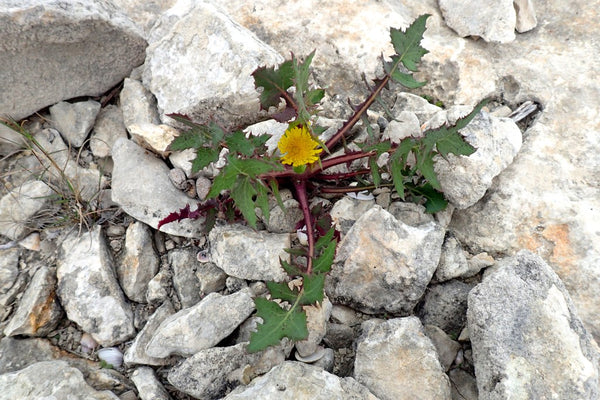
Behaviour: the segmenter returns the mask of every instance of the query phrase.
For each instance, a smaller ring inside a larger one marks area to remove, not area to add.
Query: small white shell
[[[123,363],[123,355],[119,349],[114,347],[107,348],[103,348],[98,351],[98,356],[100,360],[102,360],[116,368],[120,367]]]
[[[300,244],[305,246],[308,245],[308,237],[306,231],[306,226],[301,227],[303,228],[297,230],[296,232],[298,240],[299,240]]]
[[[322,346],[318,346],[316,351],[313,353],[305,357],[302,357],[296,350],[295,354],[295,358],[299,361],[306,363],[313,363],[319,360],[324,356],[326,352],[324,348]]]
[[[210,262],[210,256],[208,251],[206,250],[202,250],[197,253],[197,260],[200,262],[205,263]]]
[[[87,333],[83,333],[81,338],[80,340],[81,350],[83,353],[88,354],[92,352],[98,345],[98,344],[91,335]]]
[[[374,198],[373,194],[370,193],[366,190],[357,193],[353,192],[351,192],[347,193],[347,196],[359,200],[373,200]]]

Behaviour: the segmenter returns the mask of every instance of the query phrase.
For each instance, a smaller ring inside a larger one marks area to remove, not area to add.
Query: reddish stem
[[[354,113],[336,133],[336,134],[325,143],[326,148],[330,149],[343,137],[348,134],[354,125],[359,121],[361,117],[369,108],[382,90],[387,84],[390,78],[390,74],[386,74],[378,83],[367,99],[356,108]]]
[[[306,189],[306,179],[294,179],[293,182],[296,192],[298,201],[302,210],[305,222],[308,241],[308,256],[306,273],[311,275],[314,254],[315,242],[314,231],[312,221],[312,216],[309,209],[307,192]]]

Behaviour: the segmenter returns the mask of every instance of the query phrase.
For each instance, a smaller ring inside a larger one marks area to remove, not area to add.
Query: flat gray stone
[[[274,347],[255,353],[247,353],[246,348],[248,343],[240,343],[233,346],[223,347],[215,347],[201,350],[172,369],[168,375],[168,381],[179,390],[196,398],[219,398],[225,394],[226,390],[247,382],[258,375],[267,372],[274,366],[284,362],[289,352],[280,346]]]
[[[488,42],[495,42],[506,43],[515,40],[516,14],[515,8],[513,5],[513,0],[496,0],[474,1],[438,0],[439,7],[444,17],[446,24],[462,37],[471,36],[481,37]]]
[[[133,68],[144,61],[146,43],[137,27],[109,1],[76,0],[67,2],[56,0],[39,1],[35,0],[7,0],[0,3],[0,60],[0,79],[4,84],[0,99],[0,110],[5,114],[19,120],[45,107],[66,99],[82,96],[97,96],[107,91],[128,75]]]
[[[294,361],[287,361],[271,369],[267,374],[253,380],[248,386],[241,386],[235,389],[222,400],[252,400],[256,399],[267,400],[379,400],[367,388],[359,383],[352,377],[341,378],[326,371],[319,367]]]
[[[379,398],[383,400],[411,399],[420,400],[450,400],[450,383],[439,362],[435,347],[425,334],[424,329],[418,318],[413,317],[391,319],[386,321],[372,320],[363,323],[363,333],[357,342],[354,376],[356,380],[364,385]]]
[[[468,321],[480,399],[485,400],[515,398],[597,399],[600,395],[598,365],[600,358],[589,334],[585,329],[563,284],[549,266],[539,257],[528,251],[521,251],[514,256],[501,260],[496,269],[484,278],[483,282],[475,287],[469,295]]]
[[[248,291],[241,291],[227,296],[214,293],[207,295],[203,300],[192,307],[181,310],[175,314],[168,317],[160,324],[152,338],[146,346],[146,354],[153,357],[163,358],[173,354],[184,356],[190,356],[201,350],[212,347],[231,334],[254,310],[254,304]]]
[[[109,391],[97,391],[87,384],[82,373],[77,369],[69,366],[66,361],[46,361],[35,363],[24,369],[14,372],[0,375],[0,387],[4,388],[0,395],[0,399],[4,400],[23,399],[67,399],[82,400],[86,399],[95,400],[120,400],[115,394]]]
[[[47,206],[49,202],[48,197],[55,193],[46,183],[36,180],[34,181],[28,181],[12,190],[0,199],[0,233],[10,239],[15,240],[19,239],[31,231],[32,219],[36,214]]]
[[[444,195],[457,209],[464,209],[470,207],[483,197],[492,184],[492,180],[504,170],[514,159],[521,147],[522,143],[521,131],[510,118],[497,118],[481,111],[461,132],[467,142],[477,149],[471,156],[457,156],[449,153],[444,159],[440,156],[436,157],[434,167]],[[447,111],[448,119],[451,123],[459,116],[464,115],[471,110],[460,107],[456,107]]]
[[[241,225],[225,225],[212,228],[209,237],[211,251],[210,256],[213,263],[228,275],[239,278],[250,280],[283,281],[288,276],[281,266],[279,260],[290,261],[289,254],[283,250],[291,247],[291,239],[288,233],[278,234],[263,231],[257,231]]]
[[[100,110],[96,119],[90,139],[90,147],[94,156],[102,158],[110,156],[112,153],[111,151],[115,141],[120,137],[127,138],[127,132],[124,125],[123,117],[123,113],[120,107],[110,104]]]
[[[152,357],[146,354],[146,347],[160,325],[165,319],[175,313],[172,303],[168,300],[165,300],[163,304],[151,315],[141,331],[137,334],[130,347],[124,352],[124,360],[125,364],[140,364],[158,366],[170,364],[169,358],[164,358]]]
[[[127,228],[125,240],[125,255],[117,264],[117,273],[121,287],[129,299],[141,303],[146,303],[146,294],[150,280],[156,275],[159,269],[160,261],[153,247],[153,237],[148,226],[140,222],[136,221]]]
[[[61,134],[67,143],[77,148],[82,146],[93,126],[102,104],[92,100],[85,101],[72,103],[63,101],[54,105],[49,109],[51,116],[53,125]]]
[[[204,123],[213,120],[227,127],[232,127],[251,122],[256,121],[259,109],[258,97],[251,74],[258,66],[279,64],[283,59],[277,52],[261,41],[251,32],[237,23],[219,7],[207,2],[197,2],[174,8],[166,13],[158,20],[150,34],[143,78],[144,83],[156,97],[163,122],[167,122],[166,114],[173,113],[185,114],[194,120]]]
[[[13,316],[8,324],[3,331],[5,336],[23,335],[34,336],[45,336],[51,332],[58,324],[63,314],[56,295],[56,272],[43,265],[37,270],[23,295]]]
[[[173,186],[168,177],[169,169],[166,164],[130,140],[119,138],[112,149],[113,153],[114,167],[112,181],[112,199],[121,206],[126,213],[156,229],[160,220],[194,202],[190,198]],[[166,233],[178,236],[193,237],[198,237],[202,235],[203,225],[203,217],[195,220],[185,220],[164,225],[160,230]]]
[[[339,244],[332,271],[326,278],[325,288],[328,296],[334,303],[349,305],[365,313],[410,313],[423,294],[433,275],[439,260],[444,233],[443,229],[433,222],[414,227],[404,224],[379,206],[374,206],[358,219]]]
[[[171,398],[156,376],[152,368],[143,366],[135,369],[131,377],[137,389],[141,400],[168,400]]]
[[[133,324],[133,313],[118,283],[113,260],[100,227],[98,225],[94,230],[80,235],[76,231],[66,238],[62,244],[62,254],[58,262],[57,274],[58,282],[58,293],[61,303],[67,314],[68,319],[78,324],[84,332],[88,333],[99,343],[103,346],[111,346],[122,342],[136,334]]]

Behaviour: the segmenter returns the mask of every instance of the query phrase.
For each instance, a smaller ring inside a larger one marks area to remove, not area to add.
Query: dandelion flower
[[[309,131],[306,127],[300,127],[296,126],[288,129],[281,138],[278,143],[278,148],[283,155],[281,157],[281,162],[284,164],[288,164],[297,167],[312,163],[318,160],[321,150],[317,148],[319,144],[312,137]]]

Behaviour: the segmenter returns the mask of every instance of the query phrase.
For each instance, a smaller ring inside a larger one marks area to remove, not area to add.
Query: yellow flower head
[[[309,131],[306,127],[300,127],[299,126],[288,128],[278,143],[278,148],[282,154],[281,161],[284,164],[289,164],[295,167],[301,166],[312,163],[318,160],[321,150],[317,148],[319,143],[313,139]]]

